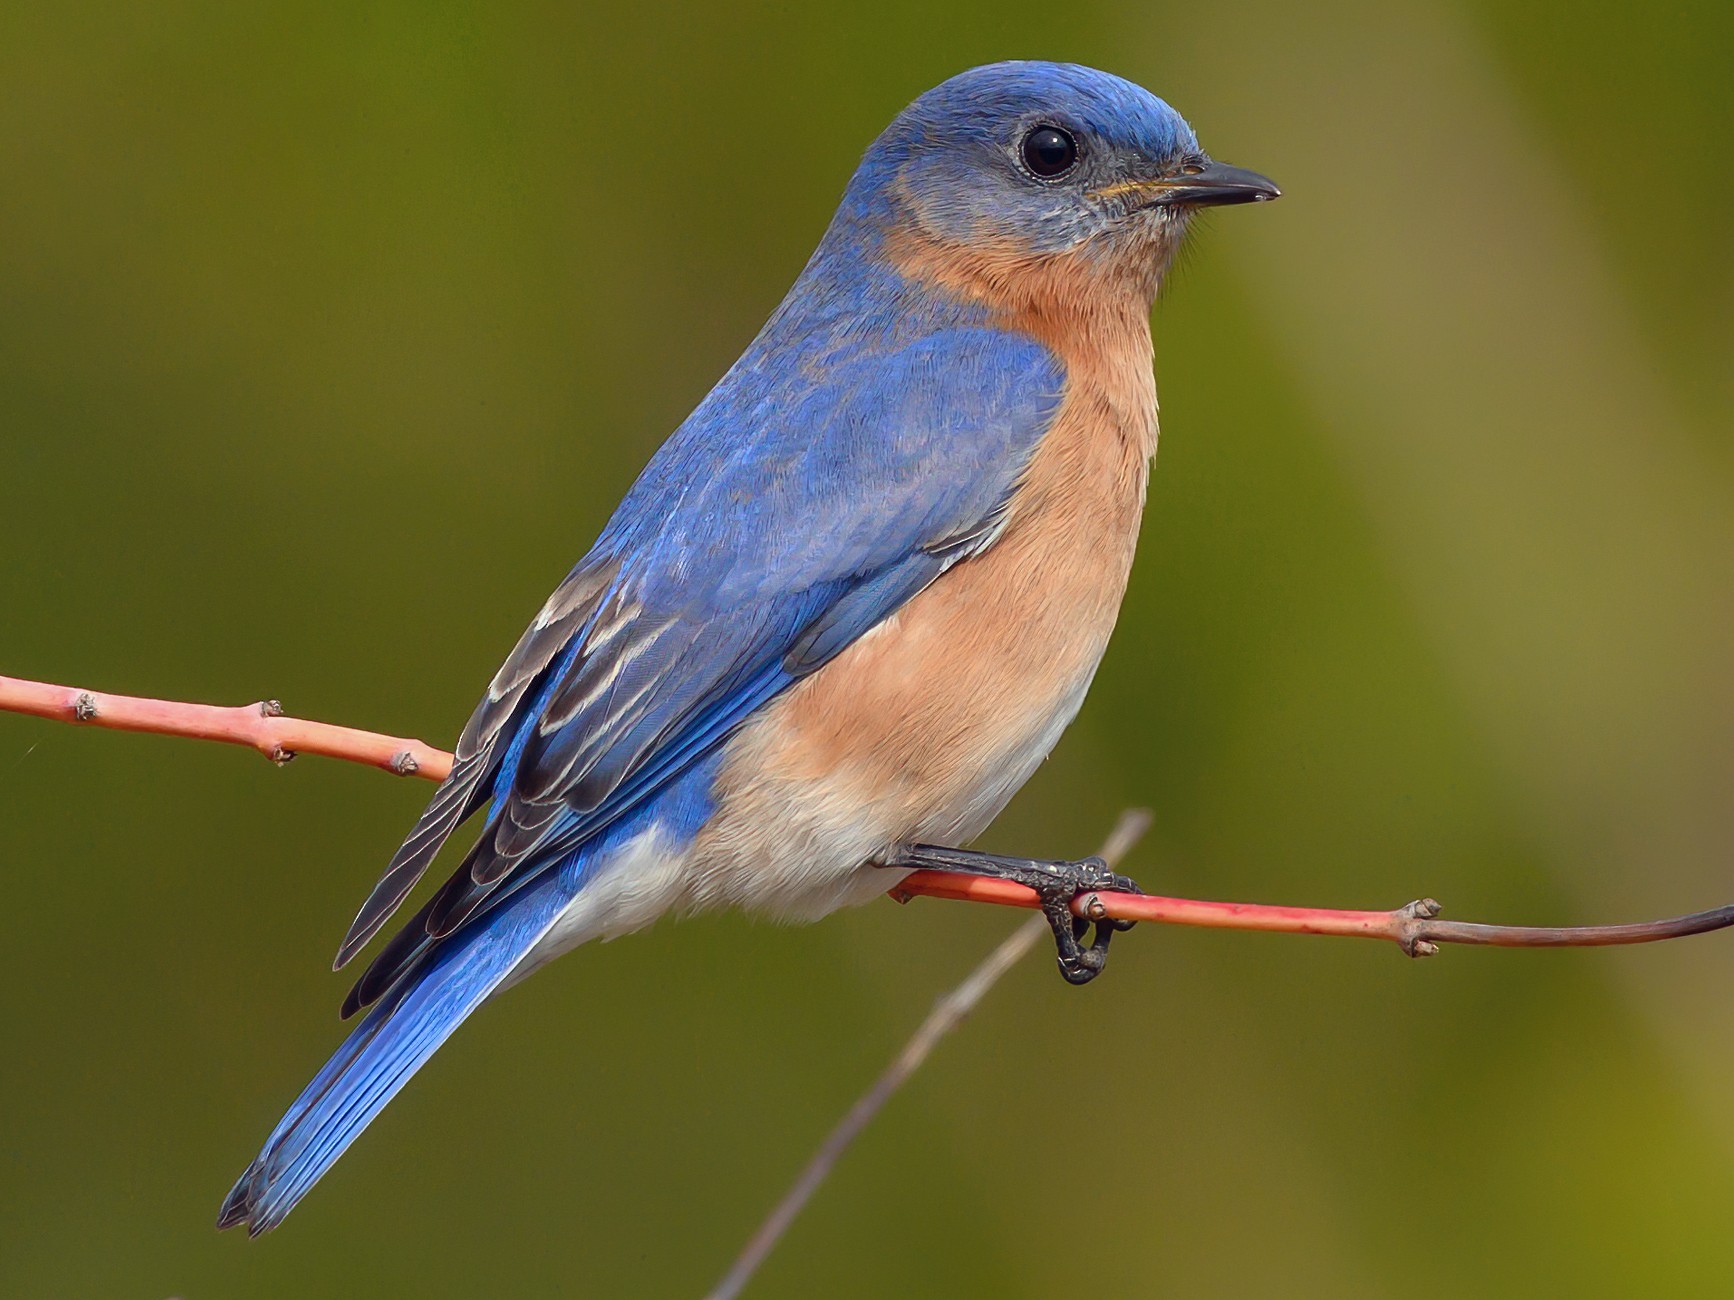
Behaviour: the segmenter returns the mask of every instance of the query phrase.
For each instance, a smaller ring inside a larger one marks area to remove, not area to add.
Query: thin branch
[[[1655,942],[1719,930],[1734,925],[1734,904],[1653,922],[1590,926],[1556,927],[1513,926],[1439,920],[1440,905],[1428,897],[1390,911],[1366,911],[1225,902],[1104,892],[1080,896],[1071,909],[1080,916],[1224,929],[1380,939],[1396,942],[1411,957],[1433,956],[1441,943],[1522,948],[1619,946]],[[897,898],[927,896],[1029,908],[1040,907],[1036,894],[1025,887],[1004,880],[917,871],[890,892]]]
[[[751,1238],[726,1275],[705,1300],[734,1300],[781,1239],[843,1154],[889,1100],[921,1066],[941,1039],[958,1027],[999,979],[1050,933],[1046,919],[1036,915],[1014,929],[962,983],[937,1001],[929,1015],[879,1078],[836,1125],[787,1192]],[[1141,809],[1124,812],[1099,854],[1109,865],[1120,861],[1149,827],[1151,814]]]
[[[1573,927],[1506,926],[1438,920],[1439,904],[1426,898],[1391,911],[1362,911],[1237,903],[1103,892],[1079,897],[1072,909],[1081,916],[1227,929],[1372,938],[1393,941],[1413,957],[1433,955],[1441,943],[1513,947],[1588,947],[1648,943],[1734,926],[1734,905],[1648,923]],[[83,725],[248,745],[281,765],[303,752],[376,766],[397,774],[444,780],[452,756],[423,742],[284,716],[275,700],[232,708],[107,694],[0,675],[0,709]],[[890,892],[901,901],[923,896],[1032,908],[1040,906],[1035,892],[1012,882],[944,873],[915,872]]]
[[[275,699],[232,708],[108,694],[0,675],[0,710],[96,727],[224,742],[251,747],[281,766],[303,752],[375,766],[398,775],[416,775],[439,782],[450,772],[452,756],[423,742],[285,716]]]

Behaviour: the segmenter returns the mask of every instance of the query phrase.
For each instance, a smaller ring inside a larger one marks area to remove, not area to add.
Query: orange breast
[[[1118,335],[1042,332],[1069,365],[1063,404],[1015,494],[1006,528],[992,548],[950,570],[900,611],[766,711],[760,735],[737,753],[759,770],[725,775],[725,785],[752,783],[797,803],[802,790],[837,809],[873,810],[889,838],[967,838],[979,832],[1046,754],[1076,709],[1108,642],[1132,563],[1156,429],[1147,319],[1139,312]]]

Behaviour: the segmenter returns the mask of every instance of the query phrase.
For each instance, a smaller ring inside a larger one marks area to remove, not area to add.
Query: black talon
[[[1075,861],[1058,861],[1013,858],[937,846],[917,845],[906,848],[886,866],[980,875],[1010,880],[1033,889],[1041,897],[1041,909],[1055,937],[1059,970],[1068,982],[1078,986],[1092,981],[1104,968],[1112,934],[1130,929],[1135,922],[1111,918],[1093,921],[1070,912],[1072,901],[1085,893],[1108,892],[1143,893],[1135,882],[1111,871],[1099,856]],[[1095,936],[1086,947],[1083,941],[1093,923]]]

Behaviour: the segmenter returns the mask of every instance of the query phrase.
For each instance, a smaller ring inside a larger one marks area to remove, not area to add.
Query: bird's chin
[[[1110,237],[1114,242],[1141,249],[1146,256],[1154,248],[1177,245],[1184,235],[1193,214],[1189,209],[1177,205],[1145,203],[1127,209],[1111,218],[1107,225]]]
[[[1114,222],[1102,243],[1102,255],[1111,262],[1116,277],[1132,284],[1136,290],[1153,301],[1162,278],[1180,248],[1191,214],[1175,207],[1145,205],[1127,212]]]
[[[1186,205],[1158,202],[1149,202],[1141,205],[1133,210],[1131,217],[1143,227],[1170,232],[1177,240],[1190,221],[1195,209]]]

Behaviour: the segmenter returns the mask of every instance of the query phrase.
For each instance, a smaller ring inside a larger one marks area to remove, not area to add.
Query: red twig
[[[1105,892],[1082,897],[1073,904],[1073,912],[1096,920],[1104,917],[1209,928],[1371,938],[1393,941],[1413,958],[1435,955],[1439,943],[1530,948],[1545,947],[1596,947],[1647,943],[1713,931],[1734,925],[1734,904],[1654,922],[1594,926],[1550,927],[1513,926],[1439,920],[1440,904],[1424,898],[1390,911],[1367,911],[1238,903]],[[1040,906],[1035,892],[1004,880],[917,871],[892,892],[893,897],[931,896],[1030,908]]]
[[[0,710],[33,715],[58,721],[122,730],[216,741],[249,746],[281,765],[304,752],[375,766],[397,774],[443,780],[451,768],[451,755],[422,742],[285,716],[275,699],[242,706],[224,707],[109,694],[15,678],[0,676]]]
[[[1079,915],[1229,929],[1374,938],[1395,942],[1412,956],[1430,956],[1440,943],[1526,947],[1580,947],[1646,943],[1734,926],[1734,905],[1649,923],[1574,927],[1503,926],[1439,920],[1439,905],[1426,898],[1391,911],[1362,911],[1233,903],[1104,892],[1081,897],[1072,907]],[[299,753],[311,753],[375,766],[394,773],[440,780],[449,772],[452,756],[423,742],[284,716],[275,700],[232,708],[114,695],[0,676],[0,709],[83,725],[244,744],[283,764]],[[1013,882],[919,871],[906,878],[892,894],[899,899],[927,896],[1032,908],[1039,905],[1034,892]]]

